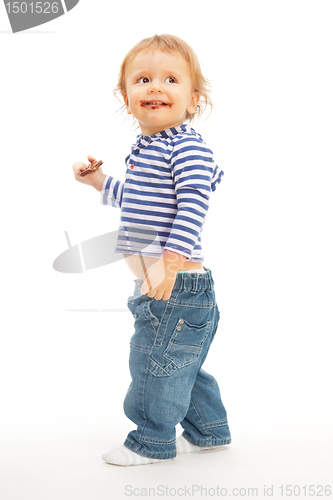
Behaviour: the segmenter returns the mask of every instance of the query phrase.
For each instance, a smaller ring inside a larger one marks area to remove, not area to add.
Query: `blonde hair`
[[[179,53],[189,64],[191,77],[194,90],[200,97],[196,111],[193,115],[186,112],[185,120],[193,121],[195,117],[201,116],[208,104],[212,111],[213,106],[209,95],[210,91],[210,83],[203,75],[201,69],[199,60],[194,51],[185,41],[175,36],[167,34],[163,34],[144,39],[137,43],[126,55],[122,62],[119,74],[117,85],[114,90],[115,96],[126,94],[126,72],[131,62],[135,57],[139,53],[146,50],[159,50],[163,52],[174,53]]]

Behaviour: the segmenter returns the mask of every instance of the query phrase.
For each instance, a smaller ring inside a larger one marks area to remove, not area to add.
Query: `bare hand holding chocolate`
[[[100,192],[105,178],[105,175],[100,167],[104,163],[101,161],[99,161],[90,155],[87,156],[89,163],[88,165],[82,162],[77,162],[73,165],[73,169],[76,180],[84,184],[90,185],[94,187]]]

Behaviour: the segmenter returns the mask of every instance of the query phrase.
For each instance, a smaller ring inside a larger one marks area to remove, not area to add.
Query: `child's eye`
[[[139,83],[148,83],[149,81],[150,80],[146,77],[141,77],[136,81]]]
[[[177,82],[176,78],[172,77],[168,77],[165,81],[168,83],[177,83]]]

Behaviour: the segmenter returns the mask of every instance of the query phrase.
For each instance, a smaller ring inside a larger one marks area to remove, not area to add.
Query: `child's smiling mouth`
[[[171,108],[172,104],[172,103],[156,100],[152,100],[148,101],[144,100],[145,101],[140,101],[140,106],[146,107],[150,107],[153,109],[155,109],[159,107],[167,107]]]

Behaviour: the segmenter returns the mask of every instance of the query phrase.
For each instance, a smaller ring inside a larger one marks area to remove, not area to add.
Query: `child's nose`
[[[161,83],[162,82],[157,81],[153,81],[150,86],[148,90],[149,93],[163,93],[164,91],[163,87]]]

